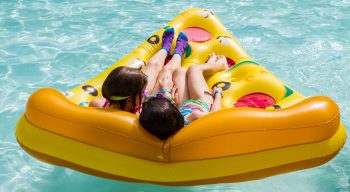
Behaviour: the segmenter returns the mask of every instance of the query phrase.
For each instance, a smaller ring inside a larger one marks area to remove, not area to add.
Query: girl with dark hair
[[[137,113],[139,106],[141,105],[143,96],[146,89],[147,83],[147,76],[142,72],[136,69],[128,67],[122,66],[116,68],[109,73],[102,86],[102,94],[105,99],[104,103],[103,103],[102,107],[111,107],[134,113]],[[95,101],[91,103],[93,105]]]
[[[140,123],[147,131],[156,136],[160,139],[164,140],[179,130],[184,126],[184,120],[173,99],[179,93],[173,83],[173,75],[177,74],[176,70],[181,67],[181,60],[182,56],[185,51],[188,44],[188,40],[186,34],[180,33],[177,39],[175,50],[172,59],[164,68],[160,73],[158,79],[155,90],[160,90],[152,95],[147,97],[145,101],[142,106],[142,110],[139,119]]]
[[[165,140],[178,131],[184,126],[205,115],[210,112],[221,109],[222,103],[222,88],[214,88],[214,94],[209,88],[205,80],[204,75],[212,75],[217,72],[228,69],[227,62],[225,56],[216,56],[215,54],[211,54],[207,63],[199,65],[193,65],[187,70],[183,68],[175,69],[173,76],[164,76],[158,83],[161,89],[156,95],[148,96],[143,105],[139,120],[141,125],[148,131],[162,140]],[[173,87],[176,87],[176,90],[169,90]]]
[[[163,69],[164,64],[166,59],[169,54],[174,36],[174,28],[167,28],[164,32],[162,38],[162,48],[154,55],[150,59],[148,63],[144,68],[143,72],[139,70],[123,66],[112,70],[105,80],[102,86],[102,92],[103,98],[97,98],[92,101],[89,106],[92,107],[112,107],[134,113],[140,112],[140,106],[147,93],[153,93],[159,91],[159,86],[156,86],[157,79],[164,77],[165,71],[169,72],[181,65],[181,56],[178,56],[178,53],[183,53],[184,48],[182,44],[177,45],[174,52],[174,56],[172,58]],[[187,46],[187,37],[182,33],[180,33],[177,42],[186,42]]]

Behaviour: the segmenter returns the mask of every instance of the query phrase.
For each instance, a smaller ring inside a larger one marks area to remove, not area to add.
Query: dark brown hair
[[[184,118],[176,107],[170,103],[165,101],[160,98],[155,98],[150,100],[143,103],[142,108],[139,119],[140,123],[147,131],[156,136],[161,140],[165,140],[172,135],[181,129],[184,125]]]
[[[139,98],[139,103],[141,104],[143,92],[144,89],[147,84],[147,76],[140,71],[136,69],[128,67],[122,66],[116,68],[109,73],[102,86],[102,93],[103,97],[109,101],[111,105],[115,104],[119,105],[120,109],[125,110],[126,104],[126,99],[116,101],[109,99],[113,96],[124,97],[128,97],[132,99],[132,113],[136,107],[136,99]]]

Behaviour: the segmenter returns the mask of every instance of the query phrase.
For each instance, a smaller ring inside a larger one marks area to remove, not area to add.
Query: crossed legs
[[[217,72],[227,69],[228,67],[225,56],[217,56],[212,53],[209,59],[205,64],[197,65],[193,65],[187,70],[184,68],[180,68],[175,71],[173,78],[174,85],[177,89],[178,96],[177,99],[178,106],[180,106],[186,101],[190,99],[201,100],[211,104],[213,102],[213,98],[211,94],[211,90],[208,85],[203,75],[212,75]]]

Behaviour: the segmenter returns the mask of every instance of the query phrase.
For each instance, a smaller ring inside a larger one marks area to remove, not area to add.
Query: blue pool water
[[[68,90],[91,78],[131,51],[152,34],[182,11],[192,7],[201,7],[211,9],[220,17],[225,25],[237,38],[252,57],[292,87],[307,96],[326,95],[335,100],[341,108],[341,118],[350,133],[350,56],[350,0],[299,1],[295,0],[283,0],[272,3],[268,1],[233,1],[227,0],[184,2],[186,1],[171,1],[141,0],[133,1],[109,0],[99,1],[67,0],[9,1],[0,3],[0,158],[0,192],[17,191],[33,192],[42,191],[168,191],[188,191],[273,192],[314,192],[350,191],[350,150],[348,142],[337,157],[330,162],[319,167],[249,182],[228,184],[207,185],[190,187],[166,187],[147,184],[138,184],[121,182],[98,178],[68,169],[47,164],[32,158],[19,147],[14,136],[16,121],[24,111],[27,98],[37,89],[43,87],[52,87],[64,91]]]

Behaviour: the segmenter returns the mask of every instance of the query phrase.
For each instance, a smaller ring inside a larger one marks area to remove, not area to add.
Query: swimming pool
[[[245,1],[240,2],[220,1],[213,2],[149,1],[119,1],[88,2],[82,1],[47,1],[0,3],[0,89],[1,93],[0,124],[0,191],[120,191],[328,191],[348,191],[350,187],[349,179],[350,171],[349,145],[347,144],[337,157],[325,165],[315,168],[249,182],[188,187],[163,187],[154,185],[126,183],[98,178],[63,168],[49,165],[32,158],[19,147],[14,136],[14,130],[17,119],[23,113],[26,101],[31,93],[41,87],[53,87],[63,91],[71,89],[94,76],[131,51],[165,23],[182,11],[191,7],[201,7],[211,9],[220,17],[227,28],[233,33],[250,55],[292,87],[306,96],[319,95],[326,95],[338,102],[342,113],[342,121],[347,128],[349,127],[349,113],[350,94],[348,93],[350,77],[349,55],[350,47],[350,2],[331,1],[311,2],[282,1],[276,3]]]

